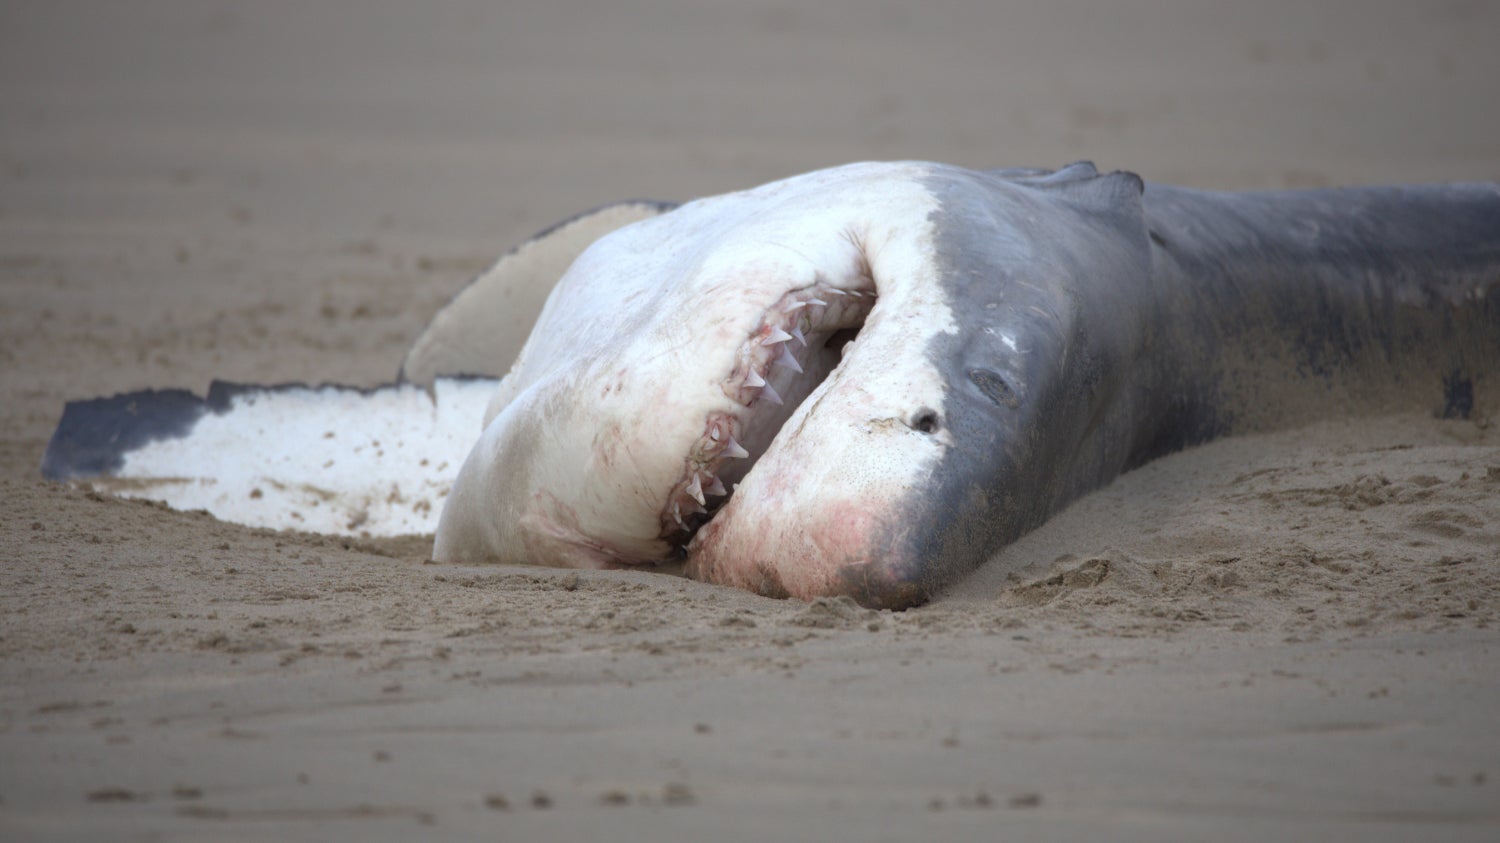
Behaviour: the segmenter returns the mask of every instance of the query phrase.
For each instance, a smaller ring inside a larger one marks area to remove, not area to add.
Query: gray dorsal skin
[[[896,607],[920,603],[1082,494],[1157,456],[1223,435],[1281,427],[1345,413],[1420,409],[1451,417],[1500,411],[1500,185],[1357,188],[1263,193],[1219,193],[1144,185],[1132,173],[1097,174],[1083,163],[1059,171],[938,172],[928,185],[942,200],[936,223],[941,274],[961,329],[935,338],[925,352],[949,382],[944,418],[956,444],[910,502],[912,529],[890,537],[888,560],[847,569],[845,590],[867,605]]]
[[[439,376],[459,377],[468,376],[501,377],[510,368],[553,287],[571,263],[595,240],[625,225],[667,212],[678,206],[674,203],[651,200],[628,200],[598,207],[549,226],[503,255],[495,264],[464,287],[433,318],[408,353],[401,366],[400,380],[426,386]]]

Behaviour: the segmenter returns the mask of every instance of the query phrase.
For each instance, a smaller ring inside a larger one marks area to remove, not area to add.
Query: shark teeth
[[[762,413],[779,420],[785,412],[767,408],[786,404],[772,383],[772,371],[784,369],[795,375],[807,375],[803,360],[793,351],[792,340],[811,370],[826,372],[835,347],[824,342],[836,331],[860,328],[869,314],[877,297],[875,290],[839,289],[820,276],[810,286],[791,291],[766,310],[759,327],[744,339],[730,374],[721,382],[723,394],[733,402],[733,409],[711,411],[700,438],[689,452],[684,473],[674,485],[661,512],[661,537],[681,550],[696,531],[733,495],[738,483],[729,486],[717,475],[732,460],[755,460],[755,456],[736,440],[735,434],[745,435],[746,424]],[[806,395],[808,384],[795,380],[788,374],[777,374],[777,379],[795,395]],[[747,468],[743,464],[729,474],[734,477],[742,476]],[[757,442],[763,442],[765,431],[757,426]],[[844,353],[853,344],[852,340],[842,345]]]
[[[783,401],[779,395],[771,385],[770,383],[765,383],[761,390],[760,397],[778,406],[783,405]]]
[[[789,369],[801,375],[804,370],[790,350],[787,345],[782,345],[780,352],[773,362],[774,365]]]

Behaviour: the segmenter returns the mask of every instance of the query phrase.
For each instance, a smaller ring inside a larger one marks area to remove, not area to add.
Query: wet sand
[[[1081,501],[926,608],[900,613],[770,600],[658,574],[432,565],[426,538],[373,542],[254,530],[41,481],[36,467],[65,400],[155,386],[204,390],[210,380],[382,383],[435,309],[502,250],[571,212],[625,197],[687,199],[855,159],[927,158],[974,166],[1058,165],[1084,157],[1156,180],[1223,189],[1500,178],[1500,113],[1495,110],[1500,14],[1487,5],[1031,3],[995,10],[983,3],[778,5],[564,4],[516,12],[476,3],[153,4],[9,4],[0,18],[0,525],[0,835],[8,839],[409,839],[444,834],[518,839],[719,838],[1493,839],[1500,827],[1500,441],[1486,419],[1439,421],[1418,412],[1227,440],[1157,461]]]

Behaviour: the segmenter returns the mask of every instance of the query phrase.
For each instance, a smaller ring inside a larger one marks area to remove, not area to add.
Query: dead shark
[[[1500,349],[1500,186],[1483,184],[1220,194],[1144,183],[1132,173],[1100,173],[1086,162],[1056,170],[974,170],[922,162],[854,164],[686,204],[634,203],[536,241],[556,269],[531,274],[504,260],[444,308],[403,364],[407,379],[422,387],[443,374],[505,375],[475,387],[490,393],[479,434],[441,503],[434,558],[606,568],[680,560],[689,575],[782,598],[848,594],[865,605],[896,608],[919,604],[1079,496],[1157,456],[1223,435],[1295,425],[1324,416],[1418,408],[1449,415],[1493,414]],[[512,365],[515,336],[517,289],[544,305]],[[48,476],[76,476],[59,457]]]

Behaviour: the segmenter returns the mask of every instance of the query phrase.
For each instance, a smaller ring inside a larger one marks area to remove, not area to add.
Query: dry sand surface
[[[381,543],[259,531],[42,482],[36,467],[65,400],[147,387],[206,388],[209,380],[382,382],[435,308],[505,247],[569,212],[624,197],[688,198],[863,158],[928,158],[975,166],[1058,165],[1085,156],[1162,181],[1223,188],[1500,178],[1500,8],[1486,3],[857,3],[591,4],[182,2],[4,3],[0,22],[0,838],[8,840],[529,839],[1498,839],[1500,822],[1500,437],[1484,420],[1334,419],[1307,429],[1225,441],[1150,464],[1073,507],[931,606],[903,613],[873,613],[844,602],[784,603],[657,574],[431,565],[426,538]]]

